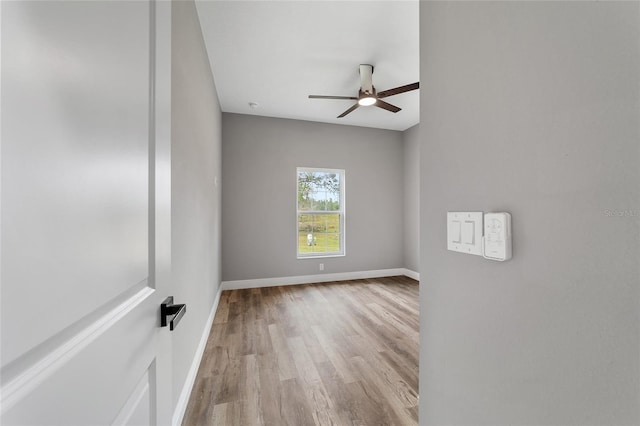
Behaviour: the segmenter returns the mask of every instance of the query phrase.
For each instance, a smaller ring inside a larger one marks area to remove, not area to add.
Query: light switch
[[[469,254],[482,255],[482,247],[481,247],[483,227],[483,212],[447,212],[447,249],[453,251]]]
[[[459,221],[453,221],[451,226],[452,226],[451,234],[452,236],[452,241],[456,243],[461,243],[461,222]]]
[[[470,244],[473,245],[474,243],[475,223],[472,221],[468,221],[468,220],[463,222],[462,229],[462,243],[466,244]]]

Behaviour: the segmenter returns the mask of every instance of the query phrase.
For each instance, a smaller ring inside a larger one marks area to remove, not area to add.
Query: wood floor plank
[[[419,335],[418,331],[413,329],[402,320],[398,316],[393,314],[390,309],[385,308],[377,303],[372,303],[367,305],[367,307],[381,318],[385,323],[389,324],[394,327],[402,334],[409,337],[414,340],[419,340]]]
[[[222,373],[216,376],[213,376],[213,381],[216,385],[213,388],[212,402],[215,404],[219,404],[227,402],[232,402],[239,399],[240,395],[240,387],[242,382],[244,381],[242,377],[242,359],[238,358],[231,358]]]
[[[227,322],[228,318],[229,310],[229,297],[230,291],[222,292],[216,313],[214,319],[214,324],[219,324]]]
[[[246,407],[245,414],[247,418],[259,425],[263,425],[264,423],[262,403],[262,388],[260,384],[260,379],[256,355],[249,355],[245,357],[246,362],[245,363],[245,391]]]
[[[394,425],[404,425],[401,420],[393,411],[385,399],[380,395],[379,391],[369,384],[365,382],[358,381],[346,385],[352,400],[358,406],[358,410],[362,415],[362,421],[361,425]],[[417,425],[417,423],[409,423],[409,425]]]
[[[280,382],[276,361],[275,368],[268,368],[269,364],[260,362],[260,358],[258,361],[258,369],[260,388],[260,404],[262,412],[262,418],[265,425],[272,426],[278,426],[282,424],[281,413]]]
[[[385,301],[386,308],[395,312],[399,315],[417,331],[419,324],[418,319],[419,309],[417,305],[413,307],[413,303],[407,298],[395,291],[391,291],[386,286],[378,284],[369,285],[369,289]]]
[[[329,360],[333,365],[344,383],[350,383],[356,381],[352,373],[352,369],[350,365],[335,347],[319,325],[312,328],[317,338],[323,347],[326,354]]]
[[[246,405],[244,401],[235,401],[215,406],[212,423],[208,423],[216,426],[220,425],[229,426],[250,426],[257,425],[254,420],[250,419],[247,414]],[[216,409],[219,409],[219,417],[216,419]]]
[[[393,352],[389,351],[383,351],[377,353],[384,358],[386,363],[393,368],[393,370],[401,376],[411,389],[418,389],[418,365],[411,365],[407,363],[403,359]]]
[[[212,402],[213,383],[210,377],[200,377],[198,381],[195,383],[187,409],[185,413],[185,419],[190,419],[192,425],[203,425],[211,422],[212,412],[215,406]]]
[[[309,353],[312,358],[314,363],[318,364],[320,363],[327,362],[328,358],[325,349],[318,339],[315,333],[309,332],[310,333],[305,333],[301,336],[304,341]]]
[[[229,359],[228,348],[211,344],[211,340],[209,340],[198,371],[198,376],[205,377],[209,377],[221,374],[224,369],[225,369]]]
[[[265,319],[259,319],[254,322],[253,327],[253,332],[255,335],[255,354],[267,354],[273,352],[273,348],[268,329],[268,325]]]
[[[328,361],[316,364],[317,370],[326,389],[333,401],[335,410],[340,418],[340,425],[362,425],[366,424],[363,419],[364,418],[358,411],[357,403],[353,399],[347,388],[331,362]]]
[[[381,379],[386,386],[386,389],[391,391],[396,396],[398,401],[403,403],[404,408],[410,408],[416,406],[418,402],[417,394],[395,369],[393,365],[386,362],[386,358],[382,357],[378,352],[370,352],[363,351],[363,357],[366,361]]]
[[[280,382],[280,387],[281,407],[280,412],[281,424],[290,425],[310,426],[317,425],[312,415],[312,411],[306,398],[303,387],[297,379],[289,379]]]
[[[364,378],[363,383],[366,383],[365,389],[370,392],[379,394],[379,400],[386,401],[386,405],[391,413],[398,417],[395,424],[406,425],[410,425],[414,423],[410,415],[406,410],[405,402],[394,390],[388,381],[384,379],[380,372],[376,370],[368,361],[361,357],[356,357],[352,359],[352,363]]]
[[[340,425],[339,417],[335,411],[333,403],[324,386],[314,363],[308,353],[304,340],[301,337],[289,338],[289,345],[292,351],[299,379],[302,385],[311,409],[315,424],[336,426]]]
[[[268,328],[272,343],[276,356],[278,364],[278,368],[280,380],[286,380],[296,378],[297,374],[291,353],[286,342],[286,338],[280,328],[277,324],[270,324]]]
[[[418,344],[419,318],[418,282],[405,277],[386,277],[374,279],[227,291],[222,293],[204,354],[183,421],[183,425],[266,425],[270,426],[381,425],[418,425]]]
[[[227,409],[230,403],[225,403],[223,404],[219,404],[214,406],[212,416],[210,422],[204,423],[198,423],[204,425],[204,424],[217,425],[228,425],[227,416]]]

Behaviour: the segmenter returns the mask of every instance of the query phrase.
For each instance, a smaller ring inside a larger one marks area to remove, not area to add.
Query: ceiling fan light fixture
[[[358,104],[362,106],[370,106],[376,103],[377,99],[375,97],[369,96],[365,96],[367,97],[363,97],[358,100]]]

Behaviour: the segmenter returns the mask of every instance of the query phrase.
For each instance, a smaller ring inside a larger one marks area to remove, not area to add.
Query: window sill
[[[298,260],[311,259],[327,258],[340,257],[345,257],[344,253],[340,254],[326,254],[310,255],[302,256],[298,255],[297,258]]]

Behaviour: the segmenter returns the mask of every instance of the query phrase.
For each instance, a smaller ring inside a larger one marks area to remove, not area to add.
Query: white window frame
[[[345,169],[318,168],[308,167],[297,167],[296,172],[296,233],[296,249],[297,259],[312,259],[334,257],[343,257],[347,254],[345,244],[346,238],[345,225],[346,221],[345,192]],[[340,209],[337,211],[319,211],[299,210],[298,199],[298,175],[305,172],[313,173],[315,172],[340,174]],[[335,214],[339,215],[340,231],[340,251],[334,252],[304,253],[299,253],[299,232],[298,223],[300,214]]]

